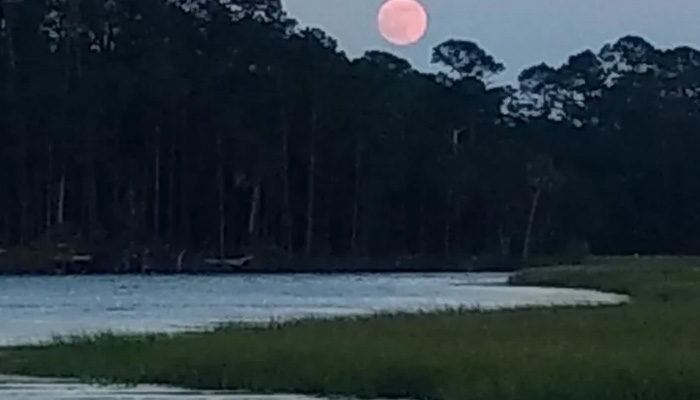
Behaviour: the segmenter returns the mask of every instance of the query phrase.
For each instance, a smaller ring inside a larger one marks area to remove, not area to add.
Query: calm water
[[[612,303],[624,301],[624,297],[582,290],[506,287],[507,274],[417,274],[413,275],[356,275],[322,276],[317,275],[211,276],[204,277],[180,276],[0,277],[0,346],[49,339],[54,335],[61,335],[109,330],[135,332],[191,329],[225,321],[263,321],[313,316],[320,317],[388,311],[410,311],[462,306],[487,308],[584,303]],[[18,382],[14,379],[0,377],[0,399],[100,399],[104,400],[167,399],[186,399],[181,394],[150,388],[138,388],[125,391],[102,389],[67,383]],[[186,396],[188,400],[206,398],[201,394]],[[235,397],[240,400],[257,397]]]

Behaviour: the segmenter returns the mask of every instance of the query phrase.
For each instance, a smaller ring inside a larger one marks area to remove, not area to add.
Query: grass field
[[[586,307],[478,312],[465,310],[423,314],[404,314],[324,321],[309,320],[265,327],[234,325],[203,333],[122,337],[107,334],[60,341],[43,347],[11,349],[0,358],[0,372],[44,376],[79,377],[87,381],[111,383],[156,383],[207,389],[241,389],[264,393],[287,392],[365,397],[408,397],[418,399],[475,400],[700,400],[700,262],[695,258],[619,259],[597,259],[592,265],[528,270],[512,278],[515,285],[547,285],[603,289],[632,295],[629,305],[597,308]]]

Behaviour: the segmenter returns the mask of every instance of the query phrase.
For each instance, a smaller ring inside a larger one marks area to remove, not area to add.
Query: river
[[[506,274],[472,274],[295,275],[157,276],[92,276],[0,277],[0,346],[49,340],[56,335],[97,332],[108,330],[118,332],[175,331],[206,327],[228,321],[260,322],[308,317],[326,317],[384,312],[426,310],[453,307],[497,308],[542,305],[598,304],[623,302],[625,297],[584,290],[523,287],[508,287]],[[208,398],[245,400],[262,397],[186,393],[159,388],[142,387],[127,389],[91,387],[70,382],[44,382],[0,376],[0,398],[7,400],[89,399],[114,400],[176,399],[191,400]],[[265,400],[297,398],[280,396],[267,396]]]

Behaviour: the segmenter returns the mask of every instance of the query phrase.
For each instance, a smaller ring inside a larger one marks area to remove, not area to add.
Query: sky
[[[544,62],[558,67],[571,55],[587,49],[598,51],[606,43],[613,42],[627,34],[641,35],[657,47],[664,48],[686,45],[700,48],[700,0],[420,0],[429,14],[429,27],[423,39],[412,46],[399,47],[388,44],[376,30],[376,14],[383,0],[283,0],[289,13],[303,25],[319,27],[338,40],[341,49],[354,59],[370,49],[389,51],[406,58],[419,70],[430,70],[430,52],[435,45],[450,38],[473,40],[508,68],[498,81],[514,82],[519,72],[525,68]]]

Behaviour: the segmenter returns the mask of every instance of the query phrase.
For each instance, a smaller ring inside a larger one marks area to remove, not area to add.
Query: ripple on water
[[[190,391],[174,388],[160,387],[145,385],[133,387],[101,386],[84,385],[72,380],[47,379],[6,376],[0,375],[0,399],[5,400],[319,400],[318,398],[296,395],[259,395],[240,393],[233,393]]]

